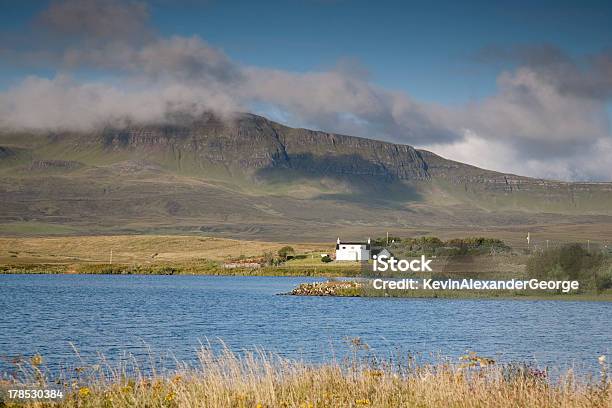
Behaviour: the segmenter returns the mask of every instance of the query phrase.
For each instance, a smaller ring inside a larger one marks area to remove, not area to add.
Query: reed
[[[199,362],[195,365],[183,366],[167,371],[156,369],[141,370],[136,364],[124,363],[113,365],[104,361],[93,366],[82,367],[74,374],[61,376],[66,392],[62,400],[51,402],[33,401],[26,405],[32,407],[291,407],[560,407],[612,407],[612,387],[608,374],[608,365],[603,356],[599,359],[601,374],[585,380],[578,379],[570,370],[552,380],[547,372],[535,369],[523,364],[498,364],[493,360],[469,353],[458,362],[441,361],[434,364],[419,364],[411,357],[379,360],[369,355],[365,357],[360,353],[368,347],[357,338],[351,341],[354,352],[349,358],[318,365],[283,358],[277,355],[260,351],[236,354],[226,348],[217,353],[204,346],[198,353]],[[58,387],[47,379],[36,356],[27,367],[22,365],[20,371],[24,376],[22,386],[41,387]],[[18,402],[5,400],[5,407],[20,406]],[[5,382],[4,387],[17,386]]]

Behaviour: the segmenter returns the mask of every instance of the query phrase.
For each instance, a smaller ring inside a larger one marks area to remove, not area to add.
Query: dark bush
[[[477,237],[467,237],[469,238],[456,239],[452,239],[445,242],[445,247],[454,248],[458,249],[458,254],[468,254],[487,253],[491,251],[492,249],[500,251],[509,251],[510,247],[508,246],[501,240],[493,238]]]
[[[436,249],[441,247],[445,244],[439,238],[430,236],[423,236],[423,237],[404,239],[401,244],[404,248],[410,252],[434,253]]]
[[[295,253],[294,249],[290,246],[284,246],[278,250],[278,255],[281,259],[286,260]]]
[[[596,288],[598,292],[604,291],[608,289],[612,289],[612,276],[608,275],[609,276],[598,276],[596,279]]]
[[[371,240],[371,245],[377,247],[386,247],[387,245],[387,238],[386,236],[384,237],[377,237]],[[402,240],[402,238],[397,236],[389,236],[388,239],[388,243],[390,244],[394,242],[396,243],[394,244],[399,244]]]
[[[603,287],[609,284],[603,274],[606,258],[602,253],[595,253],[587,251],[580,244],[567,244],[559,248],[548,249],[533,255],[528,259],[526,269],[529,277],[540,279],[550,279],[561,280],[566,279],[579,281],[582,287]]]

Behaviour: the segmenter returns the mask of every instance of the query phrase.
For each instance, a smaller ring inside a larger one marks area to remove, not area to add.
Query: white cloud
[[[171,113],[179,111],[197,115],[209,109],[225,114],[264,106],[292,124],[425,147],[447,157],[492,169],[534,176],[562,178],[609,179],[612,172],[612,141],[606,108],[612,89],[612,58],[606,53],[590,59],[591,63],[580,65],[555,50],[534,54],[545,56],[525,63],[515,71],[500,73],[496,94],[465,106],[447,107],[422,103],[401,92],[385,89],[373,84],[361,68],[348,69],[342,64],[335,70],[302,73],[240,65],[198,37],[162,37],[149,25],[148,11],[142,3],[93,0],[82,2],[71,1],[55,3],[39,17],[41,31],[30,49],[8,51],[23,64],[36,64],[55,68],[59,73],[52,79],[30,76],[0,94],[0,127],[9,128],[86,130],[109,124],[120,126],[130,121],[145,122],[164,121]],[[75,74],[94,68],[105,75],[96,80],[78,80]]]
[[[65,76],[59,76],[52,79],[29,77],[19,84],[0,95],[0,126],[6,129],[51,130],[71,130],[88,131],[105,125],[122,126],[131,122],[143,122],[147,123],[164,121],[172,112],[187,112],[196,115],[212,110],[222,114],[228,114],[241,108],[228,94],[210,87],[194,87],[174,82],[160,83],[148,86],[135,86],[128,84],[113,84],[89,82],[82,83]]]
[[[483,137],[470,130],[464,130],[464,138],[448,144],[433,144],[424,147],[442,156],[483,168],[496,170],[501,172],[533,177],[560,180],[594,180],[609,181],[612,167],[612,138],[601,139],[579,151],[570,152],[562,156],[541,158],[534,155],[528,155],[522,150],[528,146],[518,148],[503,140],[497,140]]]

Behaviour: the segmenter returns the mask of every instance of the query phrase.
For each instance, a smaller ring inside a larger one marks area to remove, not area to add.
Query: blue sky
[[[224,49],[232,57],[244,63],[299,71],[316,70],[329,67],[344,59],[357,61],[372,74],[374,81],[386,87],[405,90],[421,100],[444,103],[463,102],[493,92],[497,75],[502,66],[493,67],[475,63],[474,57],[482,48],[492,45],[510,46],[516,44],[554,44],[572,54],[589,53],[611,46],[612,2],[606,2],[578,2],[548,1],[534,7],[535,2],[514,2],[511,7],[489,1],[462,2],[452,1],[426,1],[418,2],[396,1],[235,1],[211,1],[207,6],[175,9],[161,6],[154,8],[154,19],[165,33],[198,34]]]
[[[519,44],[553,44],[572,54],[589,54],[612,46],[612,3],[604,1],[571,2],[565,1],[516,1],[510,5],[487,1],[460,2],[452,1],[363,1],[335,0],[243,1],[160,1],[149,4],[153,25],[165,35],[200,36],[213,45],[220,48],[235,60],[245,64],[296,71],[307,71],[333,68],[339,63],[358,64],[370,73],[374,82],[389,88],[404,90],[422,100],[450,104],[472,100],[494,92],[496,78],[500,70],[512,68],[512,64],[480,64],[475,57],[480,50],[491,45],[508,46]],[[48,5],[48,1],[2,2],[0,25],[6,31],[27,29],[33,17]],[[53,70],[37,70],[27,71],[4,67],[1,84],[6,87],[16,78],[29,72],[52,76]]]
[[[191,103],[199,109],[248,109],[296,125],[416,145],[456,159],[496,169],[564,179],[602,179],[611,173],[612,162],[600,156],[593,168],[570,164],[586,154],[612,151],[610,132],[612,84],[612,3],[601,1],[521,1],[509,2],[297,0],[280,1],[152,0],[148,2],[109,0],[0,1],[0,58],[0,114],[5,113],[11,126],[21,126],[29,97],[42,104],[40,94],[48,96],[54,117],[41,114],[39,120],[22,125],[37,127],[49,122],[70,126],[70,112],[77,110],[66,103],[64,112],[59,112],[57,100],[79,99],[92,110],[116,117],[118,111],[94,104],[117,97],[132,102],[159,92],[160,105],[185,106]],[[140,112],[138,102],[123,106],[126,116],[149,119],[160,111]],[[517,157],[529,160],[517,167]],[[98,94],[88,100],[93,86]]]
[[[375,82],[387,87],[405,90],[420,99],[444,103],[463,102],[492,92],[500,66],[490,67],[475,63],[474,57],[482,48],[492,45],[539,44],[555,44],[570,53],[591,53],[611,45],[612,2],[570,2],[558,1],[536,2],[513,2],[511,7],[489,1],[461,2],[451,1],[426,1],[418,2],[396,1],[295,1],[211,1],[201,7],[187,6],[175,8],[163,4],[153,7],[153,16],[157,26],[166,34],[199,35],[217,45],[234,58],[244,63],[297,71],[316,70],[332,66],[342,59],[355,60],[371,73]]]

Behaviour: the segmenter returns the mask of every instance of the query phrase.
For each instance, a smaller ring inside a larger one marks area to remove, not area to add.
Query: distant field
[[[0,238],[0,263],[20,264],[43,263],[108,263],[112,252],[113,263],[153,263],[186,262],[205,259],[215,261],[221,261],[242,256],[248,257],[261,255],[265,252],[275,252],[287,243],[244,241],[220,238],[189,236],[135,235],[122,235],[120,236],[48,237],[26,238]],[[320,250],[329,251],[333,248],[333,244],[311,244],[289,243],[297,252],[304,253]]]
[[[292,246],[298,254],[307,254],[306,258],[290,260],[282,265],[286,268],[297,268],[321,266],[320,253],[333,253],[335,243],[331,239],[327,242],[313,243],[296,241],[275,242],[192,235],[102,235],[98,236],[45,235],[30,237],[0,237],[0,264],[109,263],[111,254],[114,264],[144,264],[181,263],[205,260],[220,262],[235,258],[260,256],[267,252],[275,253],[286,244]],[[553,226],[511,227],[504,229],[423,229],[392,231],[390,233],[404,237],[430,235],[444,239],[482,236],[501,239],[518,252],[527,248],[526,233],[530,231],[531,249],[557,246],[569,242],[590,243],[592,248],[612,247],[612,225],[598,224],[568,225]],[[524,263],[523,259],[493,258],[495,264],[508,263],[500,269],[514,270],[517,263]],[[477,265],[467,265],[468,269],[499,270],[501,265],[493,266],[483,260]],[[362,231],[358,234],[348,235],[354,237],[369,237],[384,236],[385,231]],[[333,262],[325,267],[343,266]],[[69,231],[52,231],[58,234]],[[28,228],[21,225],[23,232]],[[327,235],[334,235],[334,230]]]

